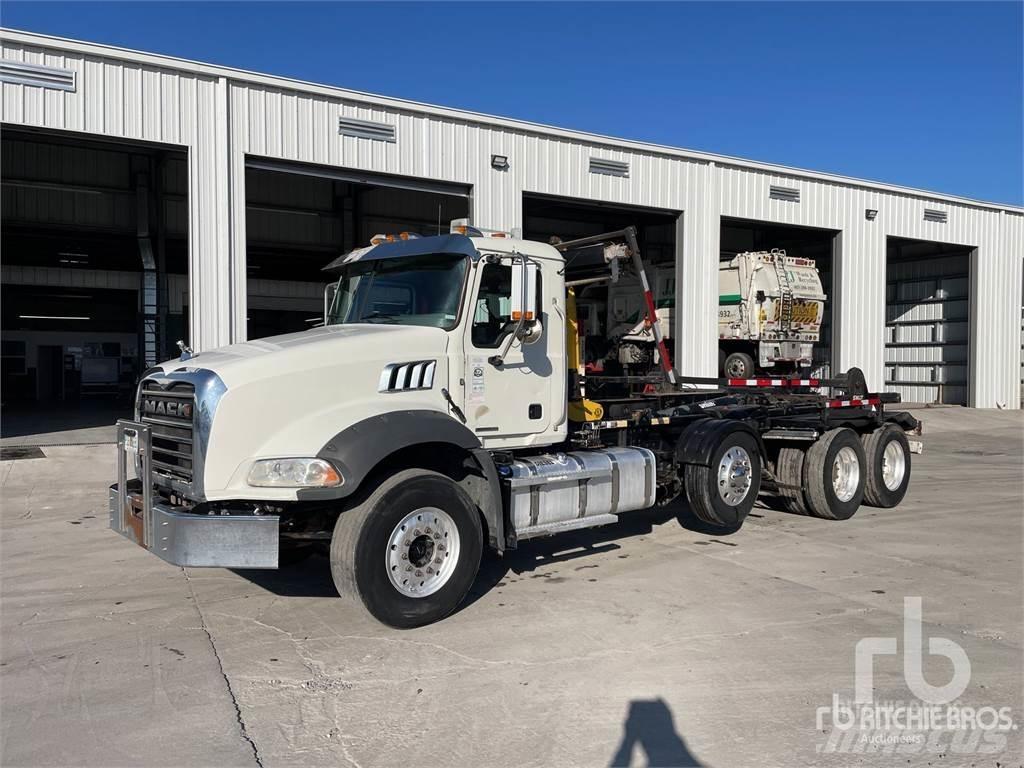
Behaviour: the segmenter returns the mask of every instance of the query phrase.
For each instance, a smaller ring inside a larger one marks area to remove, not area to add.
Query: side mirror
[[[337,292],[337,283],[332,283],[325,285],[324,292],[323,317],[323,324],[325,327],[328,323],[330,314]]]
[[[538,264],[526,261],[525,257],[513,265],[511,293],[511,320],[515,322],[523,321],[524,328],[529,326],[539,319],[537,301],[537,274]]]

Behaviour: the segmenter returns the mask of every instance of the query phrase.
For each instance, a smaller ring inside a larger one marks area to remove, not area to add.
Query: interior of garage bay
[[[885,383],[887,389],[900,393],[904,402],[934,404],[968,405],[969,391],[971,299],[970,276],[973,247],[891,237],[887,241],[885,350]]]
[[[730,262],[740,253],[780,249],[785,251],[787,256],[813,260],[818,270],[823,290],[826,296],[819,340],[813,347],[813,363],[808,375],[826,379],[832,374],[833,330],[834,309],[838,289],[835,266],[839,251],[839,233],[832,230],[786,225],[778,223],[723,217],[721,221],[719,262]]]
[[[451,220],[469,216],[470,197],[468,187],[432,185],[415,180],[378,176],[358,176],[333,169],[291,166],[283,168],[253,160],[246,169],[246,211],[247,331],[249,340],[305,330],[322,322],[325,286],[331,278],[322,268],[341,254],[368,244],[374,235],[408,232],[424,236],[448,233]]]
[[[187,245],[188,217],[186,153],[178,149],[127,143],[107,143],[70,134],[9,130],[5,126],[0,143],[2,150],[2,381],[5,437],[18,430],[22,413],[34,432],[46,431],[48,424],[106,424],[129,411],[134,384],[144,368],[175,353],[175,340],[187,336]]]
[[[659,313],[667,316],[669,328],[675,329],[677,229],[679,212],[527,194],[523,200],[523,235],[526,239],[547,242],[565,242],[634,226],[649,282]],[[620,373],[623,361],[608,357],[608,335],[619,335],[644,320],[643,299],[638,278],[627,263],[616,284],[600,283],[577,287],[576,292],[577,309],[582,331],[584,359],[591,373]],[[565,277],[569,279],[586,279],[593,273],[606,273],[600,252],[584,251],[569,256]],[[646,357],[635,364],[639,371],[654,367],[653,350],[641,350],[637,353]],[[670,332],[667,336],[670,352],[676,335]]]

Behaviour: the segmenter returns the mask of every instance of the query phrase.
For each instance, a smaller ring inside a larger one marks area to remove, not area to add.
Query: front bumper
[[[123,420],[118,422],[118,482],[109,488],[110,528],[173,565],[197,567],[258,568],[278,568],[279,520],[278,516],[262,515],[197,514],[153,499],[150,461],[151,439],[147,425]],[[127,479],[128,460],[125,433],[136,436],[139,458],[139,471],[143,479]]]

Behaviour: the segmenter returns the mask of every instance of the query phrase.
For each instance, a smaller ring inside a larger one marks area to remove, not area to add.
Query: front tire
[[[357,506],[340,514],[331,540],[330,557],[332,575],[339,594],[385,624],[397,628],[409,628],[436,622],[453,612],[463,600],[477,576],[483,545],[483,533],[476,507],[463,490],[452,479],[430,470],[406,469],[387,479]]]
[[[844,520],[853,516],[863,501],[867,466],[864,449],[857,433],[848,428],[838,428],[825,433],[807,451],[803,465],[804,500],[811,514],[821,518],[833,520]]]
[[[866,456],[867,474],[864,503],[874,507],[889,508],[897,506],[903,499],[909,487],[911,468],[911,455],[908,441],[902,429],[892,424],[888,424],[874,432],[861,436]]]

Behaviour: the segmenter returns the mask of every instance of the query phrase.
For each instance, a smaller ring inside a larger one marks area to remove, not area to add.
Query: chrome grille
[[[194,428],[193,421],[195,410],[194,385],[190,382],[179,381],[163,382],[147,380],[142,382],[139,394],[139,420],[151,426],[152,442],[152,466],[154,474],[163,474],[180,481],[191,483],[193,476],[193,455]]]

